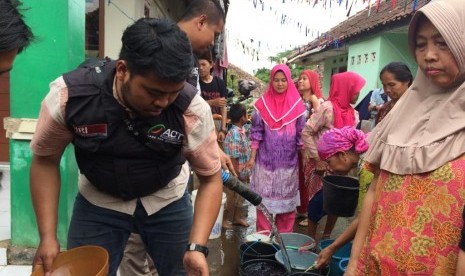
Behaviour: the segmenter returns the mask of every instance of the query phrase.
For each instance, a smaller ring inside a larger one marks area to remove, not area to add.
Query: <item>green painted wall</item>
[[[416,76],[417,66],[415,60],[411,54],[408,48],[407,41],[407,33],[388,33],[382,35],[381,40],[381,52],[383,53],[380,57],[380,65],[379,72],[386,65],[391,62],[396,61],[400,61],[405,63],[409,68],[412,72],[413,76]]]
[[[16,141],[10,143],[11,187],[11,243],[16,246],[34,247],[38,245],[39,240],[34,212],[30,195],[29,182],[29,170],[31,157],[31,153],[29,147],[29,141]],[[77,179],[78,177],[74,155],[74,151],[71,147],[66,150],[60,165],[61,178],[62,184],[60,194],[59,219],[57,231],[61,246],[65,249],[69,220],[70,220],[75,196],[77,192]]]
[[[337,73],[342,71],[340,70],[346,70],[343,68],[347,68],[347,55],[340,55],[338,56],[337,56],[325,59],[324,64],[324,68],[322,84],[322,91],[325,98],[329,97],[329,90],[331,77],[333,73]]]
[[[18,118],[37,118],[40,108],[40,103],[48,91],[48,84],[63,73],[70,70],[84,60],[85,8],[85,1],[62,0],[58,1],[49,1],[23,0],[24,7],[28,8],[24,13],[26,21],[38,38],[36,42],[18,56],[10,76],[11,117]],[[14,140],[10,139],[11,200],[11,210],[12,244],[22,246],[36,246],[38,242],[37,228],[35,222],[35,216],[32,208],[29,191],[29,168],[32,155],[29,148],[29,141]],[[61,170],[62,187],[60,200],[58,237],[62,247],[66,247],[66,235],[69,218],[77,189],[77,167],[74,160],[74,152],[70,146],[63,156],[61,163]]]
[[[378,36],[363,40],[362,40],[349,46],[348,59],[348,71],[352,71],[356,72],[365,78],[366,83],[359,96],[359,101],[363,99],[369,91],[373,89],[378,87],[377,82],[380,63],[381,42],[381,38]]]

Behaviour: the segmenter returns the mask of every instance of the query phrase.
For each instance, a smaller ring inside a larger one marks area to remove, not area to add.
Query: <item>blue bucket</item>
[[[349,258],[343,258],[339,263],[339,268],[342,274],[344,274],[346,270],[349,260]]]
[[[352,246],[352,242],[346,244],[338,250],[335,253],[332,257],[331,261],[329,266],[330,268],[329,276],[341,276],[345,273],[344,272],[340,270],[339,264],[342,259],[348,259],[350,256]],[[319,243],[319,248],[320,252],[322,250],[334,242],[334,240],[332,239],[324,239],[326,240],[321,240]]]

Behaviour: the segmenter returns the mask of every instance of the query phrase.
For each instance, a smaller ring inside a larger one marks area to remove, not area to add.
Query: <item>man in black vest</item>
[[[196,89],[185,81],[193,66],[192,50],[187,36],[171,20],[141,19],[125,30],[119,59],[115,61],[107,60],[85,65],[56,79],[50,86],[50,92],[43,101],[35,134],[31,144],[33,155],[31,167],[31,192],[41,240],[32,266],[43,264],[46,272],[50,272],[52,261],[60,250],[56,235],[57,213],[60,184],[59,170],[60,158],[65,148],[71,141],[74,145],[76,158],[80,171],[79,186],[68,235],[68,248],[84,245],[100,245],[110,252],[109,275],[115,275],[123,254],[124,247],[131,232],[140,234],[149,254],[154,259],[159,275],[208,275],[206,242],[219,210],[222,193],[220,162],[213,122],[208,104],[196,94]],[[199,177],[201,183],[197,196],[194,216],[186,187],[190,173],[186,158]]]
[[[177,23],[180,29],[185,32],[191,44],[195,60],[193,70],[186,81],[198,88],[198,92],[200,95],[199,75],[197,57],[202,55],[206,52],[210,51],[214,44],[214,40],[223,30],[225,23],[225,14],[221,6],[218,1],[206,0],[192,0]],[[122,276],[128,275],[135,276],[140,276],[157,275],[151,259],[147,257],[144,246],[138,234],[132,234],[129,238],[122,261],[118,270]],[[228,156],[220,149],[220,157],[223,168],[230,170],[235,175],[232,163]],[[195,175],[192,179],[196,179]],[[197,181],[191,181],[197,183]]]

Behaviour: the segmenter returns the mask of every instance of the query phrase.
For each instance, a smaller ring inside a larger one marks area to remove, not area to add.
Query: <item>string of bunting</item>
[[[225,31],[229,47],[233,46],[234,48],[238,49],[242,49],[242,53],[245,55],[250,56],[251,61],[269,60],[271,58],[264,53],[281,52],[290,49],[294,49],[294,45],[290,44],[284,44],[268,43],[252,38],[244,39],[243,34],[226,29]]]
[[[379,12],[379,7],[380,9],[381,2],[391,2],[391,8],[395,8],[400,1],[404,1],[403,7],[404,13],[411,2],[411,11],[414,12],[416,11],[421,0],[385,0],[383,1],[379,0],[375,0],[376,2],[372,7],[371,2],[371,0],[366,0],[368,3],[368,15],[369,17],[373,6],[376,12]],[[328,32],[318,35],[318,46],[330,46],[333,48],[339,48],[344,46],[344,39],[342,36],[338,37],[331,36]],[[299,54],[304,51],[307,45],[299,48],[293,50]],[[425,5],[432,0],[423,0]],[[344,0],[336,0],[340,3]],[[319,0],[314,0],[317,2]]]

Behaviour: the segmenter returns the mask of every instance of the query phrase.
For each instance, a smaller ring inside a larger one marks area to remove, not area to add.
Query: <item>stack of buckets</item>
[[[350,256],[352,246],[352,242],[346,244],[341,248],[334,253],[331,259],[329,266],[330,269],[329,276],[341,276],[344,274],[348,261],[348,259]],[[326,240],[321,240],[319,243],[319,248],[320,252],[322,250],[334,242],[334,240],[332,239],[324,239]]]
[[[239,248],[240,252],[240,276],[250,276],[269,275],[268,270],[276,272],[282,270],[283,274],[281,275],[285,275],[285,270],[275,259],[275,254],[278,249],[271,241],[251,240],[245,242],[241,244]],[[263,274],[257,274],[258,271],[263,271]]]
[[[215,223],[209,236],[209,239],[215,239],[220,237],[221,235],[223,217],[225,202],[226,204],[226,195],[223,191],[222,197],[221,206],[217,217]],[[191,195],[191,199],[193,206],[195,203],[196,196],[198,190],[194,190]]]

